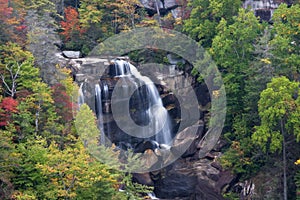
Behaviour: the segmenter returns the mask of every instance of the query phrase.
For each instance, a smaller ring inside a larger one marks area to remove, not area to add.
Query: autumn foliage
[[[63,30],[63,32],[61,32],[61,36],[62,34],[65,38],[65,41],[69,41],[73,38],[77,36],[81,36],[85,31],[80,26],[79,17],[78,13],[76,9],[72,7],[68,7],[66,8],[65,9],[65,21],[63,21],[61,22],[61,26]]]
[[[4,126],[8,125],[9,122],[11,122],[11,118],[13,113],[17,113],[18,109],[17,111],[18,102],[14,99],[10,97],[5,97],[0,104],[0,126]]]
[[[5,0],[0,0],[0,43],[4,43],[8,41],[12,41],[16,42],[20,44],[24,44],[25,43],[26,33],[26,25],[24,25],[24,17],[25,13],[23,7],[23,2],[18,0],[11,0],[13,1]]]
[[[72,112],[73,108],[73,104],[71,101],[70,97],[66,92],[66,90],[64,86],[60,84],[58,84],[52,87],[53,91],[53,96],[56,107],[55,112],[60,116],[63,123],[67,123],[73,120],[73,114]]]
[[[8,0],[1,0],[0,3],[0,21],[4,22],[8,22],[8,20],[12,14],[13,10],[13,8],[11,7],[9,7],[8,2]]]

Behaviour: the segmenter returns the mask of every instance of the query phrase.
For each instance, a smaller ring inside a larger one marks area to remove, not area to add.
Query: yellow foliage
[[[266,64],[271,64],[271,62],[269,58],[264,58],[260,60],[262,62]]]

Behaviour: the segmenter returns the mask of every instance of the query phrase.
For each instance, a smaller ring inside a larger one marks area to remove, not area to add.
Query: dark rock
[[[141,156],[141,161],[142,165],[140,166],[144,166],[147,167],[143,170],[147,169],[150,170],[152,166],[154,166],[159,160],[158,156],[156,156],[156,155],[151,149],[147,149],[144,153],[142,157]]]
[[[270,21],[272,17],[272,14],[282,1],[278,1],[278,2],[275,0],[255,0],[256,1],[251,0],[247,0],[243,2],[243,7],[248,9],[249,8],[254,11],[255,15],[260,17],[260,19],[266,21]]]
[[[213,149],[213,151],[220,152],[223,147],[224,149],[224,145],[225,146],[228,144],[226,140],[222,139],[220,139],[217,143]]]
[[[131,174],[133,175],[133,180],[141,184],[152,186],[154,185],[154,184],[149,173],[135,173]]]
[[[212,162],[211,165],[213,167],[220,171],[222,170],[222,167],[220,163],[216,162]]]
[[[182,131],[176,135],[174,139],[174,143],[172,147],[171,148],[172,153],[176,155],[181,154],[182,154],[182,157],[187,157],[192,155],[196,153],[197,149],[197,143],[196,138],[197,138],[199,134],[201,134],[203,129],[203,125],[194,125],[192,126],[187,128]]]
[[[191,175],[188,176],[183,174],[173,174],[171,175],[166,177],[160,180],[156,183],[155,184],[155,189],[154,191],[157,197],[165,199],[173,199],[177,197],[188,197],[192,194],[194,193],[195,187],[197,184],[197,179],[195,176]]]
[[[181,155],[184,157],[186,157],[189,155],[193,155],[197,150],[197,146],[194,142],[197,137],[199,127],[202,127],[198,125],[194,125],[185,129],[179,133],[175,136],[173,144],[171,148],[171,152],[176,155],[180,154]]]
[[[206,180],[200,180],[202,179],[198,180],[195,190],[195,199],[198,200],[224,200],[224,199],[221,194],[216,191],[215,190],[215,189],[208,184]]]
[[[156,11],[156,0],[140,0],[141,4],[147,9],[153,10]],[[162,9],[163,7],[163,5],[161,1],[159,0],[157,0],[158,5],[159,9]]]
[[[220,193],[224,187],[228,186],[235,178],[235,176],[228,170],[226,171],[221,171],[219,175],[220,178],[219,179],[215,186],[215,190]]]

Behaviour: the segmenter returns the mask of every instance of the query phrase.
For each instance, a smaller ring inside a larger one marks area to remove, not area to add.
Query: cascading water
[[[103,85],[103,96],[104,100],[108,100],[109,96],[109,93],[108,86],[105,82]]]
[[[84,99],[83,88],[83,84],[85,83],[81,83],[79,88],[78,95],[78,103],[79,107],[84,103]]]
[[[118,59],[114,60],[114,66],[115,72],[115,76],[122,76],[130,74],[130,70],[128,62],[126,62],[122,60],[116,60]]]
[[[130,63],[123,60],[114,60],[114,65],[111,66],[110,70],[110,74],[114,77],[118,77],[119,81],[123,81],[121,85],[124,93],[126,93],[130,83],[135,89],[135,94],[130,98],[135,98],[134,109],[139,113],[137,118],[143,128],[145,133],[153,133],[152,136],[143,137],[143,132],[140,138],[154,140],[160,144],[170,144],[172,139],[171,136],[171,126],[169,114],[163,106],[163,104],[157,89],[152,81],[147,76],[142,76],[135,66],[131,65]],[[100,143],[105,145],[105,133],[110,135],[111,127],[110,123],[104,122],[110,112],[110,95],[107,80],[102,80],[100,84],[95,84],[95,96],[96,112],[98,120],[98,125],[101,133],[100,138]],[[83,88],[83,84],[81,84],[79,90],[79,97],[78,101],[79,105],[84,104]],[[113,140],[113,142],[119,143],[124,142],[120,139]],[[131,138],[127,142],[131,143]]]
[[[102,105],[102,98],[101,100],[102,95],[101,88],[99,84],[96,84],[95,87],[96,109],[97,116],[98,120],[98,126],[100,130],[100,144],[104,145],[105,144],[105,140],[104,125]]]
[[[135,66],[134,66],[127,62],[123,61],[125,65],[127,63],[130,67],[131,74],[142,82],[146,87],[146,94],[148,97],[148,108],[145,112],[145,117],[155,122],[153,124],[154,127],[150,127],[151,131],[155,131],[155,140],[160,144],[170,144],[172,139],[171,134],[171,126],[170,117],[167,111],[164,107],[161,99],[157,90],[157,89],[154,84],[148,77],[144,76],[142,76]]]

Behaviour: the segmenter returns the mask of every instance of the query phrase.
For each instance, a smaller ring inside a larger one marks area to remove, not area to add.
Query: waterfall
[[[114,65],[115,75],[118,76],[122,76],[130,74],[130,71],[128,62],[121,60],[115,59],[114,61]]]
[[[78,101],[79,109],[80,107],[84,102],[83,86],[84,83],[81,83],[79,88],[78,95]]]
[[[108,100],[109,98],[109,93],[108,86],[105,82],[103,85],[103,96],[104,100]]]
[[[100,130],[100,144],[104,145],[105,143],[105,138],[104,127],[103,112],[102,107],[102,103],[101,94],[102,96],[101,88],[99,84],[96,84],[95,86],[95,90],[96,106],[96,110],[98,121],[98,126]]]
[[[171,121],[168,112],[164,107],[156,86],[148,77],[142,76],[135,66],[132,65],[127,61],[116,59],[111,66],[110,71],[111,76],[118,77],[122,87],[119,101],[125,103],[133,99],[132,107],[131,109],[136,110],[130,114],[137,124],[141,126],[143,130],[138,137],[154,140],[160,144],[170,144],[172,139],[171,136]],[[109,123],[104,123],[104,118],[111,116],[111,110],[110,106],[111,102],[108,85],[110,80],[102,80],[101,83],[95,85],[96,112],[98,119],[98,125],[101,132],[100,143],[105,145],[105,137],[104,126],[107,131],[106,135],[110,134],[111,128]],[[134,94],[128,99],[122,99],[122,95],[127,98],[128,96],[129,87],[135,88]],[[116,139],[112,142],[118,143],[127,142],[131,143],[131,138],[126,141],[122,139]],[[118,138],[118,135],[123,133],[114,132]],[[119,138],[125,138],[119,135]]]
[[[148,97],[149,101],[148,103],[149,107],[148,108],[145,112],[147,113],[146,114],[150,120],[154,121],[153,126],[152,128],[151,126],[151,131],[152,131],[156,132],[155,139],[159,144],[170,144],[172,139],[171,136],[171,126],[170,117],[167,111],[164,107],[161,99],[157,90],[157,89],[154,84],[148,77],[144,76],[142,76],[135,66],[129,64],[130,70],[132,75],[136,78],[140,80],[146,86],[146,90]]]

